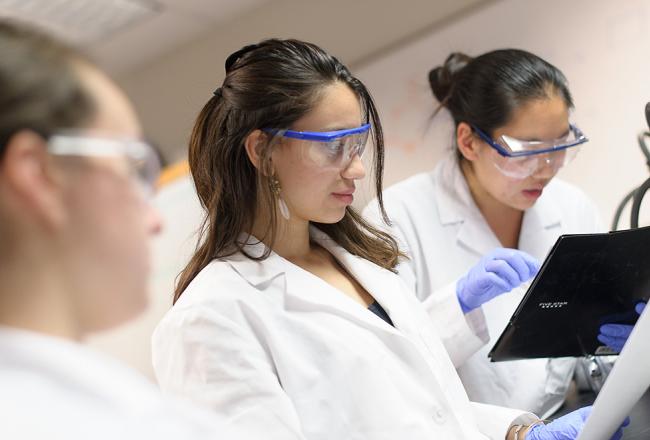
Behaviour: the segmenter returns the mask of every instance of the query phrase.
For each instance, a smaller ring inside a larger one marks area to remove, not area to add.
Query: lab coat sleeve
[[[292,403],[281,387],[272,363],[263,346],[245,326],[207,308],[195,306],[168,314],[155,331],[153,338],[153,363],[157,379],[163,392],[183,396],[207,407],[216,413],[225,415],[229,424],[236,427],[246,438],[278,440],[293,439],[304,439],[299,419]]]
[[[462,310],[456,296],[456,281],[434,292],[423,301],[423,305],[446,349],[455,367],[459,367],[471,356],[489,341],[489,335],[484,314],[480,307],[466,314]]]
[[[486,404],[471,402],[472,410],[480,432],[486,435],[493,440],[504,440],[510,427],[516,424],[530,424],[539,419],[534,414],[519,410]]]

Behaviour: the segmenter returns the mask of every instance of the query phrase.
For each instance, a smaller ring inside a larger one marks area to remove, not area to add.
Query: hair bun
[[[225,70],[227,74],[236,62],[244,55],[249,52],[256,49],[261,46],[258,44],[250,44],[234,52],[228,56],[225,62]]]
[[[429,84],[434,95],[439,102],[444,103],[449,97],[454,83],[458,75],[474,58],[459,52],[454,52],[449,55],[442,66],[436,67],[429,72]]]

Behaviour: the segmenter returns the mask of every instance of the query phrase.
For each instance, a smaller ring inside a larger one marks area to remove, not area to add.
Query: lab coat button
[[[435,409],[433,413],[433,418],[437,423],[441,424],[445,423],[446,419],[444,411],[440,409]]]

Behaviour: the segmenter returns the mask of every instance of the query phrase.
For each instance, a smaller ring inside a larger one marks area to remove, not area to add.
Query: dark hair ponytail
[[[491,135],[497,128],[506,125],[513,113],[518,107],[532,99],[542,99],[558,93],[569,109],[573,107],[573,102],[565,77],[560,70],[541,58],[529,52],[516,49],[504,49],[488,52],[475,58],[458,52],[450,54],[443,65],[429,71],[429,81],[433,94],[440,103],[436,113],[443,107],[449,110],[457,126],[462,121],[476,126]]]
[[[429,73],[429,83],[432,91],[437,100],[444,106],[451,94],[453,85],[457,74],[466,66],[471,62],[473,58],[460,52],[454,52],[448,56],[443,65],[432,69]]]

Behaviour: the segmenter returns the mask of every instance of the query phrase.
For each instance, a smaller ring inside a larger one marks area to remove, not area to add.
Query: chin
[[[320,216],[311,221],[319,223],[326,224],[333,224],[337,223],[343,219],[346,213],[345,209],[340,210],[334,210]]]
[[[523,211],[525,211],[531,208],[535,205],[536,201],[536,200],[532,201],[528,200],[524,200],[515,203],[511,206],[515,209]]]

